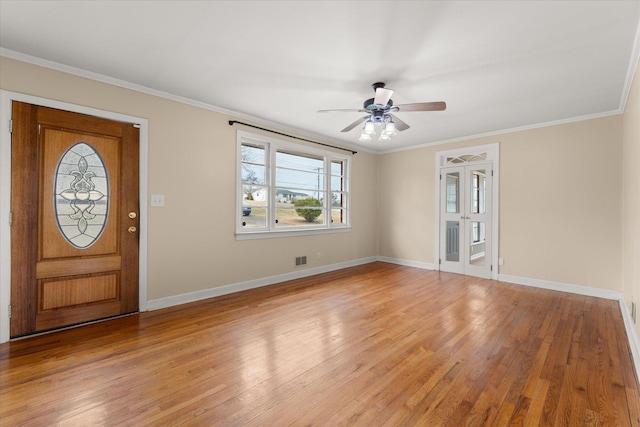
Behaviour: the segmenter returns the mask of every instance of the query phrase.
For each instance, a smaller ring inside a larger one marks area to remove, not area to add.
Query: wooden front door
[[[139,177],[139,132],[135,125],[13,101],[12,109],[11,282],[11,310],[10,335],[14,337],[138,311]]]

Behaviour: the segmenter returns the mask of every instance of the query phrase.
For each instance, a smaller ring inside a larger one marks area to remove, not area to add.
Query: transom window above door
[[[466,154],[455,156],[447,156],[445,162],[448,165],[452,165],[468,163],[480,161],[486,161],[487,157],[487,152],[482,153]]]

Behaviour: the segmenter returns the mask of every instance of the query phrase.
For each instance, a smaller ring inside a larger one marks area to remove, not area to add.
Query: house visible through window
[[[242,235],[295,232],[304,231],[308,232],[330,230],[346,229],[349,225],[349,193],[348,184],[349,158],[344,155],[238,131],[238,198],[236,235]]]

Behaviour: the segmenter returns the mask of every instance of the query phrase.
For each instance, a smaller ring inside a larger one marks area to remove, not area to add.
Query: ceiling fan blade
[[[386,106],[391,98],[394,90],[378,87],[380,88],[377,88],[375,93],[374,104],[379,105]]]
[[[442,111],[446,109],[446,102],[425,102],[423,103],[419,103],[405,104],[394,106],[393,109],[395,111],[407,112],[416,111]]]
[[[319,113],[334,112],[368,112],[368,110],[362,109],[332,109],[328,110],[320,110],[316,111]]]
[[[395,127],[397,131],[403,131],[409,128],[410,126],[396,116],[389,114],[391,117],[394,123]]]
[[[347,132],[351,130],[368,119],[371,116],[367,115],[359,119],[352,123],[341,131],[342,132]]]

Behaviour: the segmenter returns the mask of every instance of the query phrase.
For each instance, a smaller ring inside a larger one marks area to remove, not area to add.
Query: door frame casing
[[[449,150],[436,151],[435,156],[435,190],[436,194],[435,231],[434,254],[434,264],[437,270],[440,270],[440,245],[441,241],[440,230],[441,188],[440,179],[441,169],[446,168],[446,157],[456,157],[464,155],[471,155],[483,153],[487,153],[486,160],[478,161],[478,163],[492,163],[493,167],[492,196],[492,200],[491,207],[492,211],[491,228],[491,264],[493,268],[491,272],[491,279],[497,280],[499,271],[499,188],[499,154],[500,142],[497,143],[473,146]],[[463,166],[474,164],[472,163],[462,163],[456,165]]]
[[[139,251],[139,312],[147,311],[147,233],[148,211],[147,207],[148,167],[148,121],[142,118],[43,98],[4,90],[0,90],[0,343],[10,341],[10,330],[9,307],[11,299],[11,237],[10,218],[11,196],[11,139],[10,124],[12,116],[12,101],[16,101],[94,116],[117,121],[138,124],[140,129],[139,140],[140,153],[139,176],[140,218]]]

